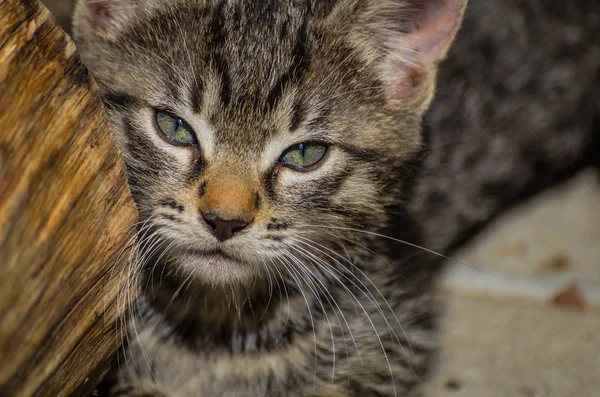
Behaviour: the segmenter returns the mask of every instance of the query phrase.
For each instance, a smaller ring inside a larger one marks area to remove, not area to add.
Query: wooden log
[[[50,13],[37,0],[0,0],[0,396],[68,396],[83,385],[95,368],[100,368],[121,341],[120,319],[135,294],[127,294],[127,266],[137,214],[129,192],[120,155],[113,140],[97,89],[77,53],[74,44],[55,23]]]

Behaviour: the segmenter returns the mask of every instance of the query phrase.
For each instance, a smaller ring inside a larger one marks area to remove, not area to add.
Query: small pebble
[[[529,386],[523,386],[520,391],[522,396],[527,397],[534,397],[537,395],[537,391],[533,388]]]
[[[571,267],[572,267],[572,262],[570,258],[564,253],[557,253],[543,261],[538,265],[538,269],[543,272],[557,272],[564,271]]]
[[[508,242],[499,246],[496,250],[496,255],[501,258],[512,257],[520,257],[524,256],[527,252],[527,247],[525,243],[519,242]]]
[[[457,391],[461,389],[463,387],[462,386],[461,382],[456,379],[451,378],[447,380],[444,386],[445,389],[448,390],[453,391]]]
[[[589,302],[577,284],[573,284],[556,294],[553,300],[554,305],[563,307],[571,310],[580,311],[588,311],[590,308],[590,304]]]

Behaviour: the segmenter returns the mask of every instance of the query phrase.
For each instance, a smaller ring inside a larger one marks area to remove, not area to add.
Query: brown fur
[[[556,4],[535,0],[516,2],[473,0],[464,33],[442,69],[441,90],[428,117],[430,147],[420,176],[414,179],[426,141],[420,124],[433,96],[437,66],[446,53],[465,3],[451,0],[409,1],[230,2],[141,0],[133,2],[101,1],[100,11],[80,5],[75,19],[80,50],[104,91],[105,101],[127,162],[131,185],[143,220],[154,224],[140,228],[140,276],[146,286],[139,317],[132,320],[131,344],[123,349],[116,388],[153,388],[158,395],[372,396],[417,395],[430,367],[435,346],[435,303],[432,292],[440,261],[372,232],[439,250],[449,250],[509,204],[578,169],[597,153],[598,87],[598,5],[592,0]],[[227,261],[189,255],[214,244],[198,215],[203,193],[213,197],[211,207],[234,201],[248,213],[251,193],[259,193],[252,225],[222,247],[234,260]],[[159,141],[149,121],[153,106],[175,111],[193,125],[201,145],[176,151]],[[277,156],[292,143],[317,140],[332,145],[321,167],[303,176],[278,165]],[[227,195],[222,183],[231,174],[249,184],[242,199]],[[439,42],[426,40],[433,33],[445,38]]]
[[[450,45],[465,6],[465,1],[354,0],[298,2],[107,0],[90,5],[81,0],[77,10],[75,35],[85,60],[101,86],[116,135],[126,159],[131,186],[144,224],[140,228],[140,265],[133,277],[141,277],[144,294],[130,330],[130,344],[124,348],[114,390],[154,390],[160,395],[285,396],[411,396],[419,394],[436,348],[433,288],[440,262],[385,240],[380,235],[420,243],[423,221],[414,222],[417,197],[411,196],[411,176],[425,144],[421,127],[424,113],[433,100],[436,72]],[[172,111],[185,119],[197,133],[198,146],[174,148],[159,138],[151,121],[154,109]],[[286,167],[277,159],[286,149],[299,142],[317,142],[330,146],[320,166],[305,174]],[[252,223],[229,240],[217,244],[200,215],[212,211]],[[214,249],[224,254],[226,260],[209,255]]]
[[[228,175],[224,172],[217,172],[214,177],[207,175],[206,179],[207,183],[211,188],[200,198],[198,207],[200,212],[216,212],[220,214],[225,218],[240,218],[249,222],[254,218],[256,211],[255,201],[256,193],[252,183],[233,175]]]

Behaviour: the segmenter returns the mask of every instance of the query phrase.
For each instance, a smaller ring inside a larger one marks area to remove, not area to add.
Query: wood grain
[[[103,363],[121,341],[118,322],[130,303],[125,299],[127,263],[137,214],[128,189],[120,155],[113,141],[98,91],[77,53],[74,44],[55,23],[49,12],[36,1],[0,0],[0,396],[68,396],[85,382],[89,374]]]

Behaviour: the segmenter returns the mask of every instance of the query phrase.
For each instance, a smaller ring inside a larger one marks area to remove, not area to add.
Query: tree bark
[[[97,88],[82,62],[71,39],[56,25],[50,13],[36,0],[0,0],[0,396],[68,396],[94,382],[89,376],[97,371],[121,342],[122,327],[120,322],[136,292],[127,279],[137,213],[127,186],[123,163],[113,139]]]

